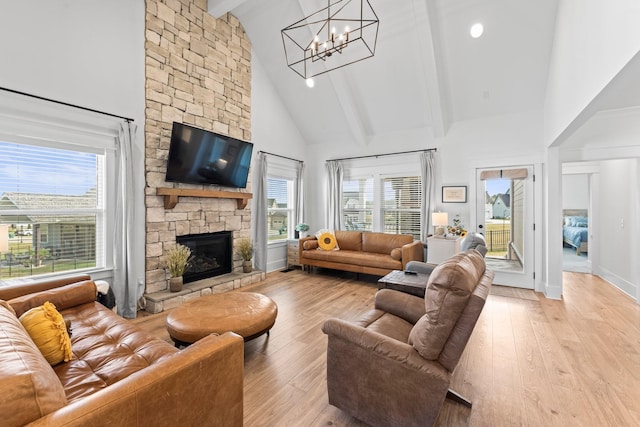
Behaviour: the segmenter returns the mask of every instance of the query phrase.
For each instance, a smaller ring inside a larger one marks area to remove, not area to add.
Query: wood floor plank
[[[490,295],[467,346],[452,377],[451,387],[474,402],[471,409],[445,400],[435,426],[631,426],[640,425],[640,306],[629,297],[597,277],[578,273],[565,273],[563,300],[546,300],[541,294],[538,301]],[[377,286],[375,278],[347,273],[333,273],[320,269],[310,274],[299,270],[269,273],[264,281],[244,287],[238,291],[254,291],[269,295],[278,305],[278,317],[270,334],[245,343],[244,426],[317,426],[360,427],[365,425],[329,404],[326,392],[326,337],[321,330],[322,323],[330,316],[353,320],[372,307]],[[132,321],[159,338],[169,341],[164,322],[167,312],[156,315],[144,315]]]

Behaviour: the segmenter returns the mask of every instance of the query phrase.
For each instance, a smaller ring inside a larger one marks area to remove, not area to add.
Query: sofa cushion
[[[18,319],[11,311],[4,301],[0,301],[0,412],[2,416],[2,425],[11,426],[21,426],[40,418],[66,405],[67,401],[63,388],[53,370],[30,338]]]
[[[338,245],[343,250],[358,251],[362,251],[362,232],[358,231],[344,230],[336,230],[335,233]]]
[[[73,332],[71,337],[73,354],[71,362],[58,365],[54,369],[70,402],[91,394],[164,359],[180,351],[167,342],[153,337],[128,322],[97,302],[92,302],[68,309],[61,312],[63,316],[71,321]]]
[[[362,235],[362,251],[367,252],[385,254],[389,254],[395,248],[400,248],[406,244],[412,243],[414,239],[409,235],[391,234],[375,232],[364,232]]]
[[[402,269],[402,262],[394,259],[388,254],[379,254],[345,250],[342,249],[338,251],[324,251],[320,250],[310,251],[305,251],[304,257],[307,259],[319,260],[339,264],[345,264],[358,265],[388,269],[392,270],[397,269]]]
[[[484,258],[476,250],[469,250],[453,256],[437,266],[430,275],[425,294],[425,303],[426,313],[414,326],[409,337],[409,342],[426,360],[434,360],[438,358],[452,330],[465,307],[471,294],[480,280],[485,270]]]
[[[55,365],[62,362],[68,362],[71,357],[71,343],[65,322],[62,316],[56,309],[55,305],[47,301],[41,306],[32,308],[21,316],[19,319],[31,338],[50,365]]]

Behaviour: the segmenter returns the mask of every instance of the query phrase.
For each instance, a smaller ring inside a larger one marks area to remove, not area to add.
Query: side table
[[[459,252],[460,252],[460,245],[463,238],[459,237],[455,239],[450,239],[434,237],[432,236],[427,239],[427,263],[438,264]]]
[[[292,266],[301,266],[299,259],[299,239],[287,239],[287,270]]]

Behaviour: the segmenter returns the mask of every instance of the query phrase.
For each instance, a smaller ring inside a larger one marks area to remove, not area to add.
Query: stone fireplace
[[[179,236],[176,237],[176,243],[181,244],[191,249],[192,259],[190,263],[190,268],[184,273],[183,277],[184,283],[190,283],[199,280],[217,276],[232,272],[232,233],[228,231],[222,231],[222,232],[194,234]]]
[[[166,197],[157,194],[159,188],[169,187],[179,189],[217,191],[230,189],[222,187],[167,183],[165,179],[167,159],[173,122],[184,123],[251,142],[251,44],[238,19],[229,13],[218,19],[207,13],[207,0],[146,0],[145,48],[145,179],[146,239],[145,296],[148,300],[147,309],[152,312],[176,306],[187,299],[208,293],[232,289],[255,280],[253,275],[242,275],[242,260],[233,252],[234,240],[250,237],[251,211],[249,206],[240,206],[235,199],[202,197],[195,195],[181,196],[175,205],[167,206]],[[168,292],[168,276],[163,265],[166,251],[184,236],[220,232],[230,233],[229,271],[207,279],[188,278],[190,282],[181,293]],[[250,181],[246,189],[237,191],[251,193]]]

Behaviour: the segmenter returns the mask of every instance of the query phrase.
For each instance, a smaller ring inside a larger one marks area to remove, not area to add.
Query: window
[[[287,239],[295,226],[293,219],[293,197],[294,181],[289,179],[274,177],[267,177],[267,222],[268,242],[279,241]]]
[[[343,203],[344,225],[347,230],[373,231],[374,189],[374,181],[372,177],[365,177],[367,178],[343,179]]]
[[[84,151],[79,147],[72,149],[53,148],[40,141],[9,142],[0,140],[0,156],[2,163],[0,170],[0,225],[5,225],[0,230],[5,230],[0,237],[0,280],[105,266],[104,241],[104,231],[103,175],[105,155]]]
[[[413,235],[415,239],[420,240],[420,208],[422,196],[422,192],[421,177],[417,176],[403,177],[383,178],[381,187],[382,193],[381,197],[382,203],[381,215],[383,219],[383,231],[388,233],[401,234],[409,234]]]
[[[119,119],[14,93],[4,93],[0,100],[0,282],[18,277],[67,275],[72,272],[86,272],[101,278],[108,278],[114,265],[116,230],[117,143],[122,121]]]
[[[421,220],[422,186],[422,179],[420,175],[406,176],[399,176],[389,173],[384,175],[378,172],[370,175],[344,177],[343,182],[343,212],[345,230],[375,231],[396,234],[409,234],[420,240]],[[355,169],[348,172],[355,173],[359,172]]]

